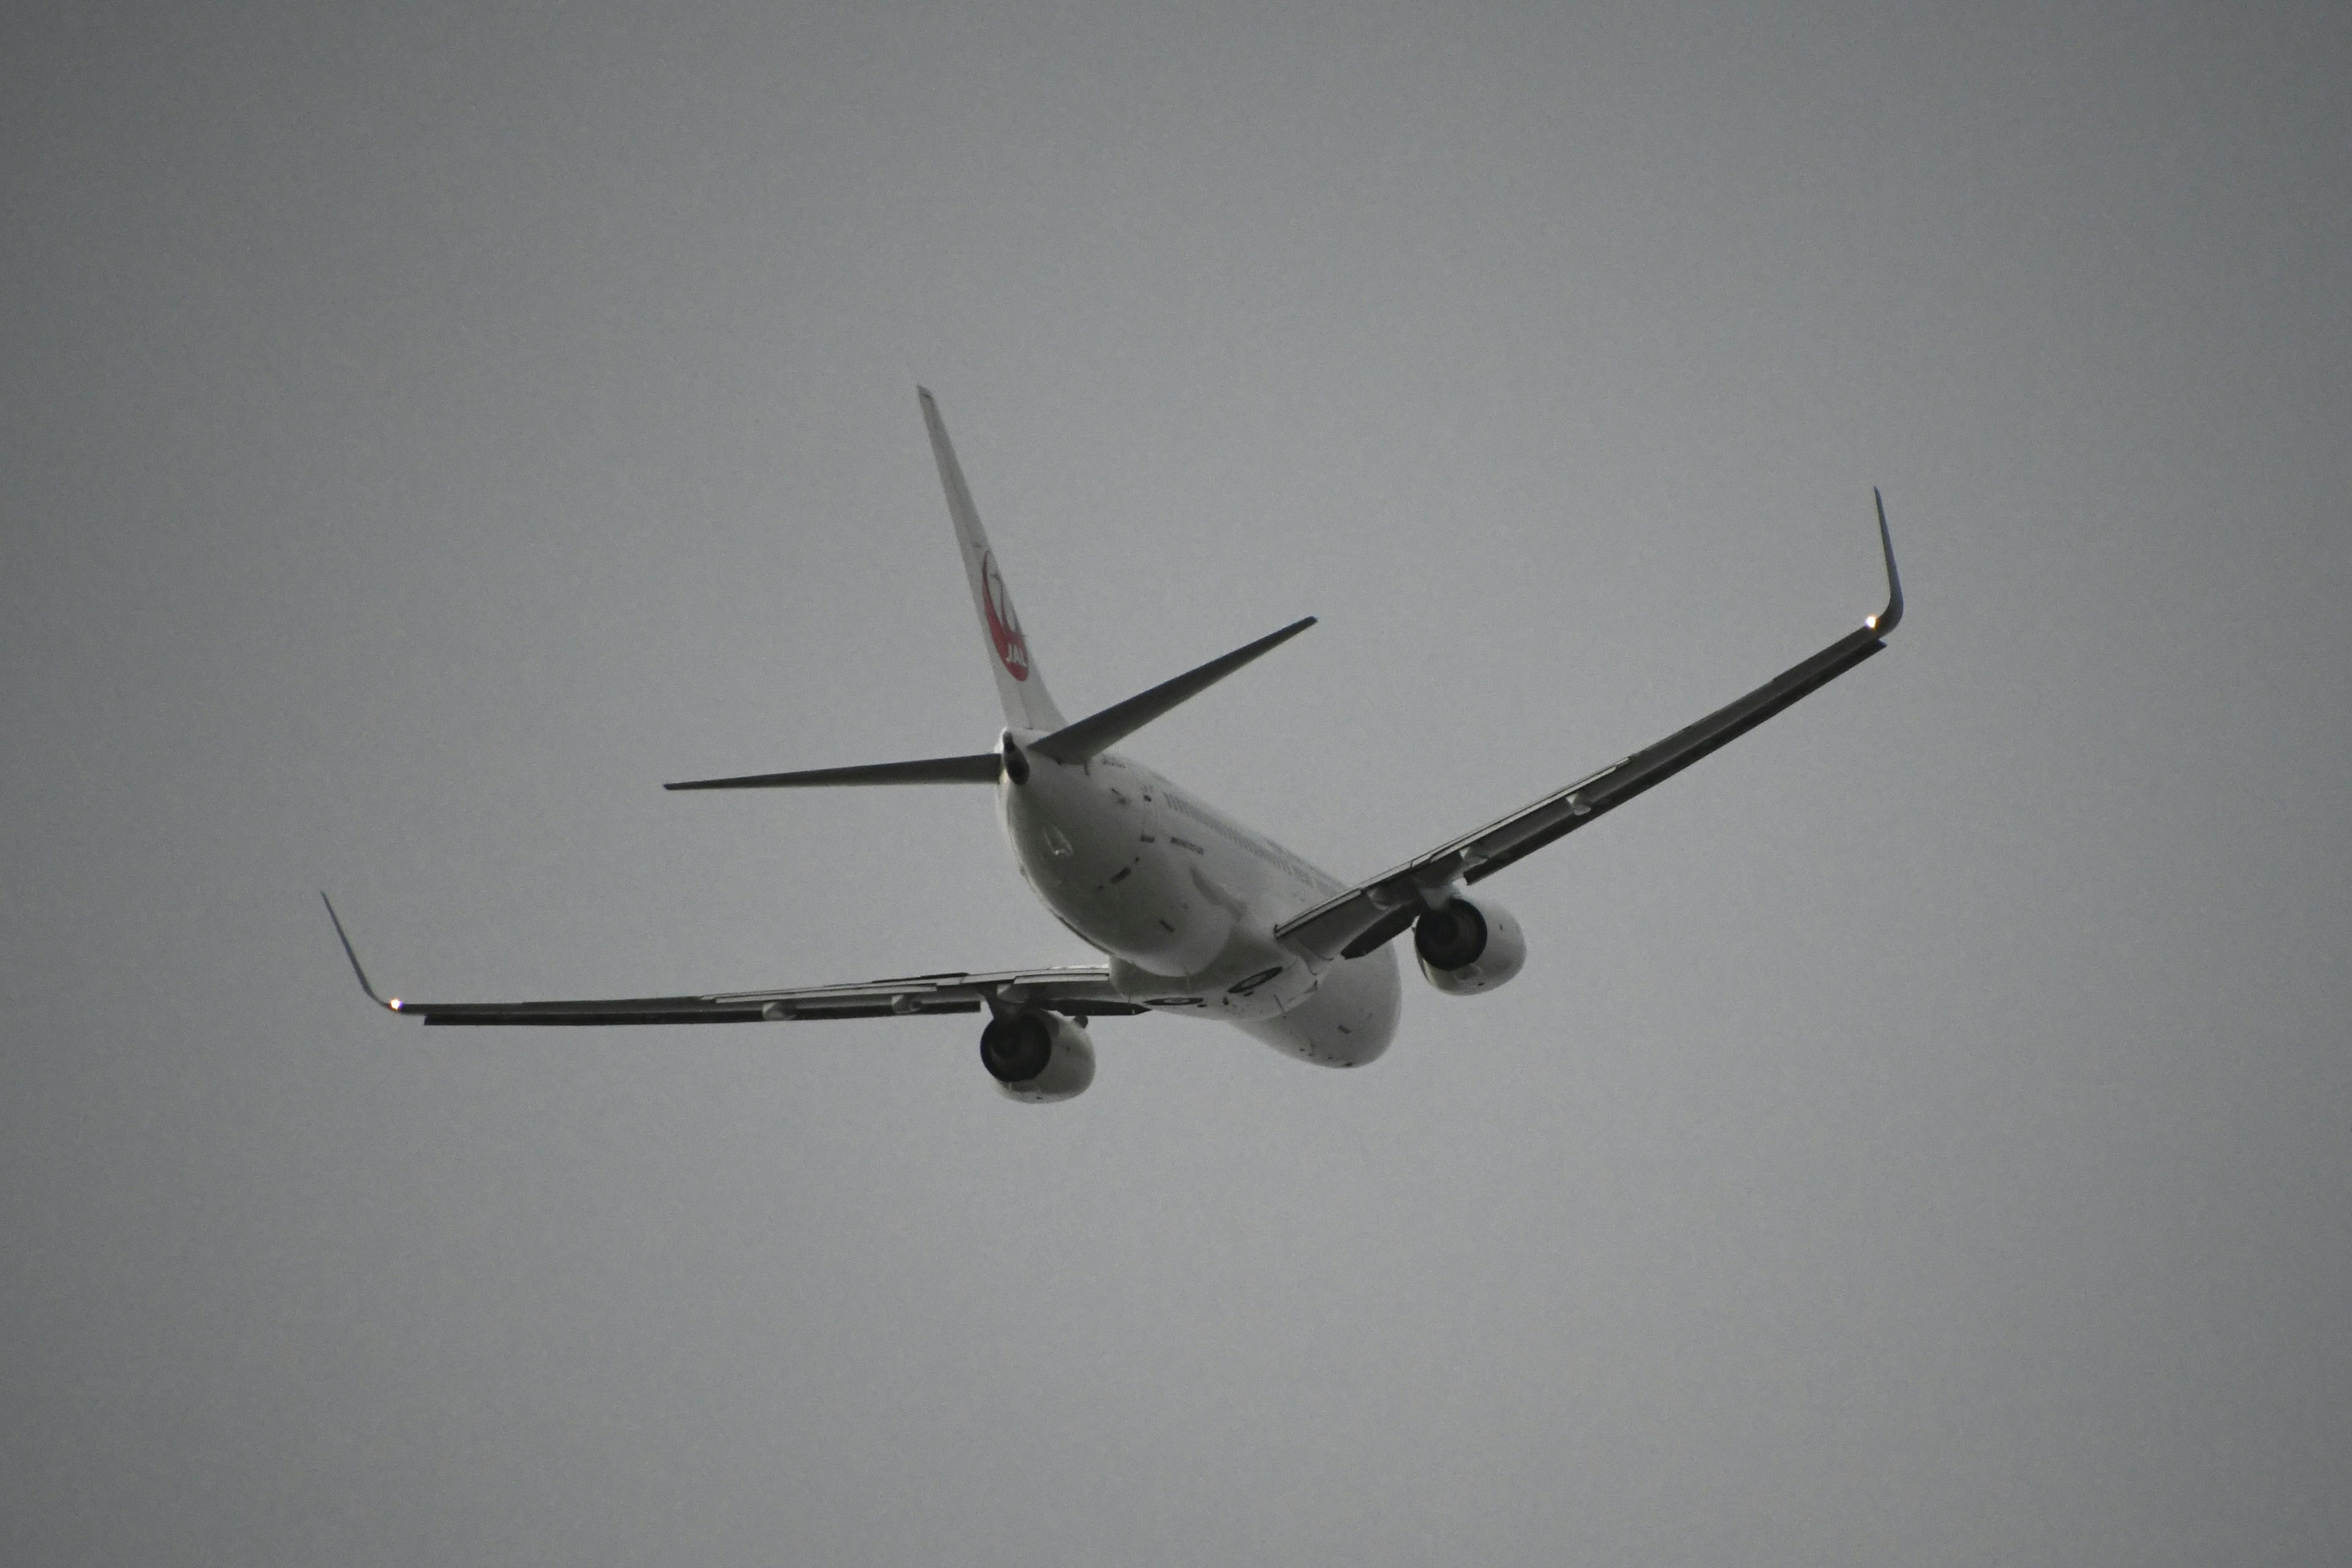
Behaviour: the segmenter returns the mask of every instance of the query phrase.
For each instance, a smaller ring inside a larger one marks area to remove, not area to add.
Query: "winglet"
[[[1904,598],[1895,559],[1882,495],[1874,486],[1874,499],[1875,503],[1889,589],[1889,599],[1886,606],[1881,613],[1866,619],[1865,626],[1882,637],[1890,633],[1899,625],[1904,612]]]
[[[401,1011],[401,1003],[397,998],[387,1000],[376,993],[366,976],[352,943],[324,890],[320,895],[335,931],[363,993],[377,1005],[395,1013]]]

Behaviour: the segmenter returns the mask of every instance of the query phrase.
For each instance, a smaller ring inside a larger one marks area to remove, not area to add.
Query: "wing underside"
[[[1277,941],[1325,960],[1361,956],[1408,930],[1435,892],[1456,882],[1475,883],[1588,824],[1700,760],[1879,652],[1903,616],[1903,598],[1881,500],[1877,516],[1889,587],[1888,605],[1855,630],[1739,699],[1676,732],[1480,828],[1404,863],[1307,911],[1276,930]]]

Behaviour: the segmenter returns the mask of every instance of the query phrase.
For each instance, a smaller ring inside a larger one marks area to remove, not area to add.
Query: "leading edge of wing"
[[[1418,915],[1424,891],[1433,893],[1456,880],[1475,883],[1663,782],[1879,652],[1903,616],[1904,601],[1882,497],[1873,489],[1889,593],[1886,606],[1854,630],[1749,693],[1693,724],[1489,824],[1400,865],[1304,912],[1275,930],[1277,942],[1324,958],[1360,956],[1402,932]]]
[[[761,1022],[975,1012],[992,1004],[1032,1007],[1078,1016],[1138,1014],[1147,1009],[1119,995],[1105,966],[1063,966],[998,972],[953,972],[827,985],[674,996],[469,1003],[421,1002],[383,996],[372,986],[333,906],[322,892],[331,923],[362,990],[376,1005],[430,1025],[631,1025]]]

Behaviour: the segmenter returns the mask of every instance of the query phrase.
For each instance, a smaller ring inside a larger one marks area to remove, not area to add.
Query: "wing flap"
[[[553,1003],[477,1004],[404,1003],[394,1010],[405,1016],[415,1016],[426,1026],[599,1026],[741,1023],[762,1021],[759,1011],[724,1011],[696,1005],[699,999],[680,998],[670,1007],[653,1005],[665,999],[565,1005]]]

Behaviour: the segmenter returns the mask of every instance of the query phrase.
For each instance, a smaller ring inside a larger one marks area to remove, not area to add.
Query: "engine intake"
[[[1006,1097],[1031,1104],[1068,1100],[1084,1091],[1093,1081],[1097,1064],[1090,1039],[1080,1022],[1055,1014],[1026,1012],[996,1016],[983,1030],[980,1045],[982,1065]]]
[[[1469,994],[1491,989],[1513,978],[1524,965],[1527,949],[1517,921],[1496,902],[1457,896],[1418,918],[1413,928],[1413,945],[1423,974],[1433,987],[1449,994]]]

